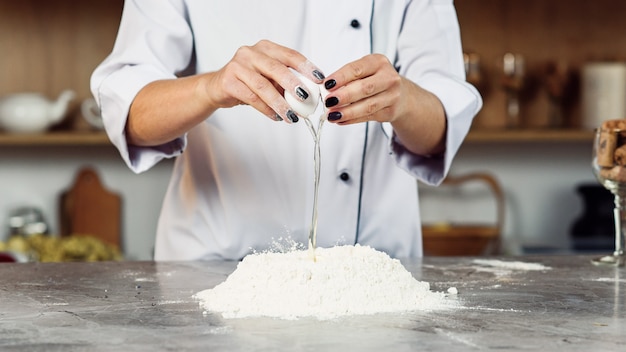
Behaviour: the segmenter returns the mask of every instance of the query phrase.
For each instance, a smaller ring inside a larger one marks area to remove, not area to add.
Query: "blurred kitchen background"
[[[590,167],[592,130],[603,118],[626,118],[623,105],[626,95],[626,20],[626,2],[618,0],[575,1],[567,0],[456,0],[469,79],[483,94],[484,105],[454,163],[451,174],[486,173],[494,177],[503,190],[505,219],[500,232],[504,253],[574,253],[572,229],[589,210],[579,188],[586,185],[597,186]],[[63,121],[49,123],[45,133],[15,133],[0,120],[0,241],[6,240],[11,231],[10,215],[23,206],[38,209],[47,223],[50,235],[60,234],[63,226],[62,195],[76,185],[77,175],[86,168],[93,170],[104,188],[120,199],[120,242],[125,259],[151,260],[158,214],[169,176],[172,161],[165,161],[144,174],[136,175],[128,170],[97,124],[88,123],[80,106],[90,98],[89,78],[96,65],[111,51],[123,6],[121,0],[0,0],[0,99],[13,93],[37,92],[54,101],[66,89],[76,92]],[[494,220],[497,209],[493,199],[481,194],[470,200],[442,195],[441,190],[423,186],[421,204],[425,224],[444,224]],[[612,232],[590,241],[597,244],[611,240]],[[605,196],[602,205],[592,204],[593,209],[607,209]],[[603,191],[591,186],[593,193],[603,195]],[[591,227],[607,227],[591,220]],[[595,102],[608,99],[606,105],[591,104]],[[598,232],[588,227],[581,231]]]

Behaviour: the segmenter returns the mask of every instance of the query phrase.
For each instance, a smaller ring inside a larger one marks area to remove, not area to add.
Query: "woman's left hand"
[[[344,66],[330,76],[324,83],[330,94],[326,97],[325,104],[328,109],[328,120],[342,125],[370,121],[391,122],[403,111],[403,86],[404,82],[393,66],[385,56],[378,54],[371,54]]]
[[[332,74],[323,82],[329,93],[325,99],[325,105],[328,109],[327,115],[328,121],[342,125],[347,125],[369,121],[390,122],[398,138],[407,149],[419,155],[430,155],[440,153],[445,149],[446,118],[442,104],[437,97],[398,73],[393,65],[383,54],[371,54],[347,64]]]

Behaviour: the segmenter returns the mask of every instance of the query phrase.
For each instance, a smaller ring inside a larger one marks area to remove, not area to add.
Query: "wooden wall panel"
[[[474,124],[476,128],[504,128],[505,95],[501,86],[501,59],[505,52],[519,53],[525,56],[530,79],[528,96],[522,107],[525,127],[538,128],[549,127],[547,93],[544,85],[546,64],[551,61],[566,63],[576,75],[583,64],[591,60],[626,60],[626,22],[623,17],[626,12],[626,1],[617,0],[574,1],[570,0],[456,0],[455,3],[461,28],[464,50],[477,52],[481,55],[483,67],[488,83],[484,95],[485,106]],[[579,126],[580,108],[577,98],[572,105],[572,111],[567,115],[566,128]]]
[[[113,45],[119,24],[123,4],[123,0],[92,0],[88,1],[74,0],[0,0],[0,96],[20,92],[39,92],[51,98],[56,98],[63,89],[74,89],[77,95],[73,112],[77,112],[77,103],[90,96],[89,81],[92,71],[109,53]]]
[[[565,62],[576,74],[586,61],[602,59],[626,59],[626,1],[616,0],[575,1],[569,0],[455,0],[465,50],[478,53],[481,57],[484,77],[487,82],[483,91],[484,107],[475,123],[475,128],[503,128],[505,124],[505,97],[501,84],[502,56],[507,52],[515,52],[525,56],[530,77],[527,97],[522,106],[524,127],[549,127],[547,94],[544,83],[546,64],[551,61]],[[78,94],[77,101],[89,97],[89,78],[94,68],[111,50],[120,20],[123,0],[0,0],[0,96],[14,92],[37,91],[54,98],[65,88],[75,89]],[[572,106],[573,110],[567,116],[566,125],[576,127],[579,119],[579,105],[576,100]]]

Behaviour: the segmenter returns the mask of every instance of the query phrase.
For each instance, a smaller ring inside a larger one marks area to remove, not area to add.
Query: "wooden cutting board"
[[[88,166],[78,171],[72,186],[60,195],[60,236],[79,235],[88,235],[97,238],[106,243],[117,246],[121,250],[121,211],[122,201],[120,195],[105,189],[96,171]]]

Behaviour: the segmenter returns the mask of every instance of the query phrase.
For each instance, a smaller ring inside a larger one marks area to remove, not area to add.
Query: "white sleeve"
[[[175,78],[177,73],[185,69],[191,60],[193,47],[193,37],[187,21],[186,9],[182,1],[126,0],[124,6],[120,26],[112,53],[96,68],[91,77],[91,91],[100,107],[105,129],[110,139],[119,151],[123,159],[131,170],[137,173],[147,170],[164,158],[172,157],[180,154],[186,145],[186,136],[182,136],[171,142],[156,147],[137,147],[128,145],[125,134],[125,127],[130,106],[138,92],[146,85],[154,80]]]
[[[425,183],[430,184],[438,184],[444,179],[450,168],[452,161],[468,132],[474,117],[482,105],[482,99],[476,89],[465,80],[460,33],[458,22],[452,0],[431,0],[429,1],[413,1],[408,7],[403,27],[398,42],[398,55],[396,64],[399,68],[400,74],[410,79],[439,98],[443,105],[447,120],[446,150],[444,156],[434,157],[426,157],[415,155],[402,146],[392,134],[390,124],[384,124],[385,131],[391,136],[390,141],[392,154],[396,159],[397,164]]]

